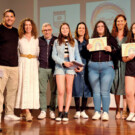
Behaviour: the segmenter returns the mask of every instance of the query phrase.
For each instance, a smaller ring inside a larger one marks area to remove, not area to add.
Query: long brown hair
[[[33,20],[29,18],[24,18],[26,19],[23,19],[20,23],[18,31],[19,35],[19,38],[22,38],[26,32],[25,31],[25,22],[27,21],[31,22],[32,27],[32,31],[31,32],[32,36],[34,36],[34,38],[37,38],[37,33],[38,35],[36,26]]]
[[[67,25],[69,29],[69,33],[67,37],[66,37],[71,46],[74,47],[75,43],[74,39],[72,37],[70,28],[69,24],[64,22],[64,23],[61,24],[59,31],[58,40],[60,46],[62,43],[65,43],[65,38],[61,32],[61,29],[63,25]]]
[[[84,22],[80,22],[79,24],[78,22],[75,32],[75,39],[78,39],[79,38],[78,29],[79,25],[82,24],[85,26],[85,31],[84,38],[87,42],[89,38],[89,36],[88,29],[85,23]]]
[[[105,22],[101,20],[99,20],[95,25],[94,30],[92,35],[92,39],[93,38],[99,37],[99,33],[97,31],[97,26],[99,23],[103,23],[105,31],[104,32],[104,36],[108,37],[111,36],[111,35],[107,26]]]
[[[131,26],[130,31],[128,33],[127,39],[127,43],[135,42],[133,31],[132,28],[133,30],[133,25],[135,25],[135,21]]]
[[[112,35],[113,37],[117,37],[118,33],[117,23],[116,25],[117,22],[117,20],[119,17],[123,17],[124,20],[127,21],[126,17],[124,16],[126,15],[120,14],[116,16],[114,20],[112,31]],[[123,35],[124,37],[127,36],[128,32],[128,27],[126,22],[124,29]]]

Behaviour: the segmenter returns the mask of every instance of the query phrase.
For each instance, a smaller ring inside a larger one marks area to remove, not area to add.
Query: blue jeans
[[[113,81],[115,73],[114,70],[113,66],[113,62],[112,61],[104,62],[95,62],[89,61],[88,65],[88,69],[89,73],[88,75],[90,84],[92,88],[93,94],[93,98],[94,102],[95,110],[96,111],[100,112],[101,110],[101,102],[102,100],[103,112],[108,112],[110,103],[110,91]]]

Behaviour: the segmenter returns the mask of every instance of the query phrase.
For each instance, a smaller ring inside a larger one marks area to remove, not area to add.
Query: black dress
[[[135,58],[133,59],[132,60],[127,62],[126,65],[125,77],[126,76],[135,76]]]

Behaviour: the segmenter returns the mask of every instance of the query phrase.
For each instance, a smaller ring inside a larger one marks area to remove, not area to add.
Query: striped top
[[[69,53],[68,46],[68,41],[69,40],[65,39],[65,48],[64,53],[64,57],[69,57]]]

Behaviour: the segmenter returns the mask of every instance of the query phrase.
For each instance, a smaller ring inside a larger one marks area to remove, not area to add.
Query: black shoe
[[[63,113],[61,111],[60,113],[59,111],[58,116],[55,120],[57,121],[61,121],[63,117]]]
[[[65,112],[63,116],[63,120],[62,118],[63,121],[68,121],[69,120],[68,117],[68,112]]]

